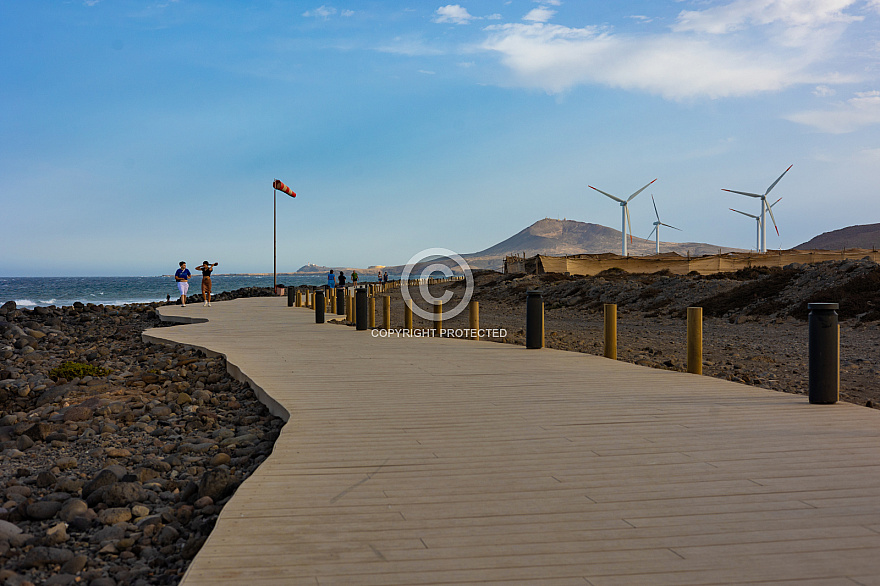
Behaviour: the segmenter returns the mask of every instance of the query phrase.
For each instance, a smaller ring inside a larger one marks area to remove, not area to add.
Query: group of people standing
[[[346,277],[344,271],[339,271],[338,276],[335,274],[333,269],[331,269],[328,274],[327,288],[344,288],[346,284]],[[387,271],[383,274],[380,270],[377,275],[377,281],[387,283],[388,281],[388,275]],[[351,284],[356,286],[358,281],[358,273],[355,271],[351,271]]]
[[[211,263],[206,260],[194,270],[202,271],[201,291],[204,298],[204,306],[211,306],[210,300],[212,287],[211,278],[211,274],[215,268],[219,263]],[[188,281],[191,276],[191,272],[187,269],[185,261],[180,261],[179,268],[175,273],[175,280],[181,295],[181,305],[186,307],[186,297],[189,285]]]

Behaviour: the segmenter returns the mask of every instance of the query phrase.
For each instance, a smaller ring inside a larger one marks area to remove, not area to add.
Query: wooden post
[[[442,306],[442,301],[439,301],[434,304],[433,310],[434,312],[434,326],[435,334],[438,338],[441,336],[442,324],[442,315],[443,311]]]
[[[368,322],[368,326],[371,330],[376,327],[376,322],[375,315],[376,311],[375,302],[375,297],[370,296],[368,299],[368,311],[369,317]]]
[[[604,338],[605,342],[604,357],[617,360],[617,308],[616,304],[604,304]]]
[[[405,301],[404,325],[404,329],[412,334],[413,328],[413,314],[411,306],[409,301]]]
[[[390,295],[382,296],[383,302],[383,329],[387,330],[391,330],[391,299]]]
[[[471,331],[471,340],[479,340],[479,304],[476,300],[469,303],[469,328]]]
[[[687,372],[700,375],[702,374],[702,307],[687,307]]]

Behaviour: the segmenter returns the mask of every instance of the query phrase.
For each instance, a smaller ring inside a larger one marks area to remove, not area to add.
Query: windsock
[[[281,191],[287,194],[292,197],[296,198],[296,193],[289,187],[279,180],[275,179],[273,183],[273,188]]]

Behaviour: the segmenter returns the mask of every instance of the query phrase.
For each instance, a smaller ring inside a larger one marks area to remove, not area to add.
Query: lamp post
[[[285,193],[294,198],[296,197],[296,193],[289,187],[279,180],[275,179],[273,183],[273,294],[276,294],[277,284],[277,191],[280,190]]]

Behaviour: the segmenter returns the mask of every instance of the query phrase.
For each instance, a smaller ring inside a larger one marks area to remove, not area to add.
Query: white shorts
[[[186,281],[178,281],[177,283],[179,291],[180,291],[181,295],[186,295],[188,291],[189,283]]]

